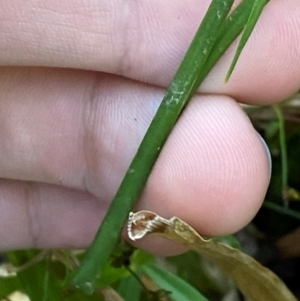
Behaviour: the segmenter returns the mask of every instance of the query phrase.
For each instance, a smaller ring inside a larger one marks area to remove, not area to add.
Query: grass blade
[[[204,296],[188,283],[183,280],[174,274],[163,269],[153,264],[148,264],[142,268],[152,279],[158,286],[167,291],[170,291],[171,293],[170,297],[175,301],[188,301],[192,300],[203,301],[209,301]]]
[[[202,78],[199,75],[198,81],[201,82],[207,75],[216,63],[225,52],[231,44],[238,36],[244,28],[247,22],[253,6],[255,0],[243,0],[223,23],[218,34],[218,37],[214,45],[203,69],[201,73]]]
[[[226,83],[228,81],[231,75],[239,57],[252,32],[264,7],[269,1],[270,0],[255,0],[247,23],[244,30],[243,34],[239,43],[234,57],[228,72],[225,79]]]
[[[278,118],[279,126],[279,137],[280,141],[281,159],[282,180],[282,196],[283,202],[285,207],[288,207],[288,164],[287,149],[286,144],[287,146],[285,131],[285,122],[283,114],[281,109],[278,105],[274,105],[273,108]]]
[[[138,301],[140,300],[141,286],[139,282],[131,275],[130,276],[122,280],[120,284],[118,289],[118,293],[122,296],[124,300],[131,301]]]
[[[281,214],[283,214],[294,218],[300,220],[300,212],[290,209],[286,207],[283,207],[270,201],[265,201],[263,204],[263,206]]]
[[[58,280],[54,274],[50,273],[48,263],[46,259],[44,259],[18,272],[17,275],[19,281],[22,286],[22,288],[30,298],[31,301],[38,301],[57,300],[61,300],[61,290],[60,285]],[[25,264],[33,259],[37,256],[38,252],[33,250],[28,250],[24,251],[18,251],[8,252],[8,256],[12,264],[16,266],[21,266]]]

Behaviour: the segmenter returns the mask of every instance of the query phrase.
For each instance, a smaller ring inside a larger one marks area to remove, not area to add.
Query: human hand
[[[84,247],[89,245],[162,98],[164,93],[203,17],[210,1],[164,1],[146,0],[141,2],[129,1],[40,1],[4,0],[0,12],[0,107],[0,237],[2,250],[33,247],[43,248]],[[270,168],[265,147],[236,101],[253,104],[272,103],[282,99],[298,89],[300,80],[300,4],[298,0],[273,0],[266,7],[228,83],[224,85],[224,79],[235,50],[234,44],[201,85],[201,92],[212,95],[196,95],[182,115],[164,147],[136,208],[154,211],[167,218],[176,215],[192,225],[202,235],[218,235],[234,232],[251,220],[263,201],[269,180]],[[139,243],[151,251],[171,252],[168,246],[159,240]]]

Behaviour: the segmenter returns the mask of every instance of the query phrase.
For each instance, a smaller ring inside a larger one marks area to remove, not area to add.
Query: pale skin
[[[15,0],[2,0],[0,12],[0,175],[0,250],[35,247],[42,248],[81,248],[89,245],[152,118],[203,16],[210,1],[153,0],[133,1],[105,0],[101,1]],[[237,102],[271,105],[298,90],[300,81],[300,0],[272,0],[266,8],[228,84],[223,81],[234,52],[234,46],[229,50],[203,83],[200,90],[207,95],[196,94],[171,134],[156,164],[136,209],[152,210],[167,218],[175,215],[189,223],[202,235],[219,235],[235,232],[250,221],[261,205],[269,182],[270,170],[267,154],[259,137]],[[175,251],[161,241],[149,240],[138,244],[149,250],[169,254]]]

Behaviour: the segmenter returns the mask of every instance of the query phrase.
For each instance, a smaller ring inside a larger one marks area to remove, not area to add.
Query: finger
[[[121,78],[104,76],[94,73],[65,70],[27,69],[2,70],[0,84],[1,111],[0,126],[0,177],[62,185],[90,192],[104,202],[110,202],[116,191],[159,104],[164,91],[152,86],[147,86]],[[263,199],[269,180],[269,163],[264,147],[248,119],[236,102],[226,96],[202,96],[195,97],[180,119],[169,138],[151,175],[140,201],[139,208],[152,210],[166,217],[176,215],[190,223],[202,234],[217,235],[235,231],[249,221],[258,209]]]
[[[101,201],[91,194],[52,185],[30,182],[25,182],[6,180],[0,179],[0,206],[1,210],[0,215],[1,218],[0,225],[1,250],[5,250],[31,248],[81,248],[86,247],[90,244],[101,221],[107,209],[107,204]]]
[[[108,205],[92,195],[78,190],[74,190],[59,186],[33,182],[17,181],[0,179],[0,238],[1,240],[0,251],[14,250],[30,248],[44,249],[42,248],[53,249],[62,248],[81,249],[86,248],[90,245],[103,218],[108,208]],[[159,239],[143,243],[145,248],[161,255],[179,254],[184,250],[181,247]]]
[[[0,65],[11,65],[50,66],[88,69],[117,74],[164,87],[168,85],[180,62],[205,13],[210,1],[175,1],[147,1],[139,2],[105,1],[95,2],[91,0],[87,2],[79,1],[65,2],[57,1],[4,1],[0,15]],[[288,96],[299,88],[300,72],[300,51],[298,46],[300,42],[300,2],[296,0],[273,0],[268,3],[237,65],[230,82],[225,85],[224,80],[235,50],[233,45],[206,79],[201,88],[202,92],[227,94],[241,101],[251,103],[268,103],[280,100]]]
[[[188,223],[204,236],[232,234],[251,221],[263,202],[270,177],[270,167],[266,150],[261,140],[248,119],[243,113],[237,103],[226,97],[208,96],[198,100],[194,99],[178,122],[158,160],[147,184],[137,209],[151,210],[155,208],[160,215],[167,218],[177,216]],[[159,249],[163,252],[163,245]],[[146,246],[150,244],[148,239]],[[143,241],[140,246],[144,246]]]
[[[0,146],[0,175],[4,178],[51,183],[89,191],[105,200],[110,201],[116,191],[116,183],[120,183],[121,179],[141,140],[159,104],[162,90],[152,87],[148,87],[131,81],[90,72],[82,72],[69,70],[22,68],[2,68],[0,75],[0,135],[3,142]]]

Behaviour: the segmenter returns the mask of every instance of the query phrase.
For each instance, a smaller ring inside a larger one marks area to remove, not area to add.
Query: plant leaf
[[[234,57],[232,62],[225,79],[226,83],[228,81],[231,75],[239,57],[252,32],[257,22],[259,17],[261,14],[264,7],[269,1],[270,0],[255,0],[247,23],[239,43]]]
[[[61,296],[61,290],[59,282],[55,275],[50,271],[47,258],[31,265],[27,268],[23,269],[16,274],[22,286],[22,290],[29,296],[31,301],[39,301],[56,300],[60,300]],[[18,266],[22,266],[28,262],[36,257],[39,253],[33,250],[27,250],[25,251],[20,251],[8,252],[8,256],[13,265]],[[28,281],[29,278],[32,281]]]
[[[246,24],[252,9],[255,0],[243,0],[235,9],[226,19],[222,24],[218,33],[218,36],[207,59],[203,68],[196,78],[200,86],[201,81],[205,78],[216,63],[225,52],[231,44],[238,36],[244,28]]]
[[[51,260],[48,253],[43,251],[41,252],[34,250],[27,250],[21,251],[7,252],[9,259],[14,266],[16,271],[16,281],[9,280],[9,278],[5,279],[0,278],[0,282],[4,281],[4,285],[18,285],[17,290],[21,291],[28,295],[31,301],[50,301],[54,300],[75,301],[100,301],[104,299],[100,296],[95,294],[92,296],[87,296],[80,291],[73,288],[64,287],[63,279],[66,275],[66,268],[64,264],[60,262]],[[6,293],[4,289],[2,293]]]
[[[169,219],[165,219],[152,212],[143,210],[130,215],[128,231],[128,235],[134,239],[141,238],[148,234],[156,234],[188,247],[198,252],[218,266],[222,270],[235,282],[244,295],[252,301],[264,301],[268,300],[277,301],[295,301],[297,300],[288,289],[285,285],[273,272],[259,264],[256,260],[244,253],[227,245],[211,240],[205,240],[190,226],[179,218],[175,217]],[[142,233],[145,235],[140,235]]]
[[[9,276],[7,277],[0,277],[0,298],[1,300],[5,297],[9,295],[18,290],[20,291],[22,287],[21,283],[19,281],[18,277],[14,276]]]
[[[161,268],[154,264],[147,264],[142,267],[142,270],[146,272],[158,286],[167,291],[170,291],[172,300],[179,301],[189,301],[193,300],[202,301],[208,301],[204,296],[199,293],[196,289],[186,282],[177,276]]]
[[[141,289],[141,284],[131,275],[121,280],[118,290],[118,293],[127,301],[139,301],[140,297]]]

